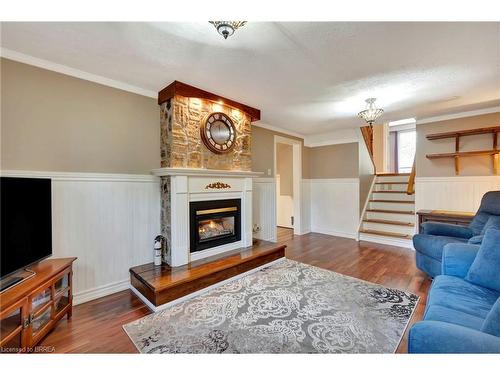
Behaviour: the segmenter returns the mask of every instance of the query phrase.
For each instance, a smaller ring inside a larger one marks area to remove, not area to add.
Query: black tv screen
[[[52,254],[51,201],[51,179],[7,177],[0,177],[0,192],[1,230],[0,234],[1,240],[0,279],[18,270],[26,267]]]

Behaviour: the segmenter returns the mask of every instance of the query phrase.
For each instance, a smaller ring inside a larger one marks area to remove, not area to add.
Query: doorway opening
[[[294,234],[301,234],[300,205],[300,185],[302,177],[302,169],[301,152],[302,146],[301,141],[279,136],[275,136],[274,141],[274,164],[276,187],[276,224],[278,228],[285,228],[292,229]]]

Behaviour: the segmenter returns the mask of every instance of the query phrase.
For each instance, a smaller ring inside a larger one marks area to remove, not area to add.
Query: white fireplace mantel
[[[210,177],[260,177],[265,173],[261,172],[246,171],[228,170],[216,170],[212,169],[192,168],[158,168],[151,171],[155,176],[187,176]]]
[[[170,182],[169,194],[170,214],[170,256],[165,259],[172,267],[185,265],[193,261],[241,248],[252,246],[252,189],[254,177],[259,177],[264,173],[247,171],[177,168],[161,168],[152,170],[153,174],[164,179],[168,178]],[[241,199],[241,240],[196,252],[190,253],[190,216],[189,212],[190,202],[199,201],[212,201],[226,199]]]

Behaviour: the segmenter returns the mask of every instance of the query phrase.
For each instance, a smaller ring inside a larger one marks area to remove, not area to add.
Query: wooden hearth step
[[[368,202],[383,203],[400,203],[409,204],[413,204],[416,202],[413,200],[407,200],[409,201],[403,200],[387,200],[373,199]]]
[[[153,305],[157,307],[243,273],[284,257],[286,246],[263,241],[249,248],[239,249],[229,253],[197,261],[185,266],[173,267],[166,265],[156,266],[151,263],[130,268],[130,277],[131,285],[142,295],[138,296],[146,299]]]
[[[376,209],[367,209],[366,212],[383,213],[399,214],[408,215],[413,215],[416,213],[413,211],[404,211],[394,210]]]
[[[412,227],[415,225],[414,224],[410,222],[396,221],[392,220],[376,219],[364,219],[363,222],[375,223],[392,225],[407,226]]]
[[[362,229],[361,228],[360,233],[370,234],[382,236],[399,238],[404,239],[411,239],[412,237],[413,236],[399,233],[381,231],[366,229]]]

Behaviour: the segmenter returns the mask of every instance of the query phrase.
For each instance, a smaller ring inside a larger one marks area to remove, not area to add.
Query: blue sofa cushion
[[[482,197],[481,204],[477,213],[469,226],[469,228],[473,231],[475,235],[479,235],[483,229],[491,215],[500,216],[500,191],[489,191]]]
[[[454,224],[443,223],[441,222],[428,221],[421,224],[422,234],[425,234],[437,236],[455,237],[462,238],[469,238],[473,236],[474,232],[470,228]]]
[[[500,295],[500,293],[496,291],[469,283],[462,278],[445,275],[438,275],[433,282],[427,300],[427,308],[437,305],[445,307],[452,310],[475,316],[484,320]]]
[[[477,235],[472,237],[468,240],[468,244],[473,244],[480,245],[482,241],[484,236],[482,235]]]
[[[500,298],[498,298],[496,302],[487,316],[481,328],[483,332],[500,337]]]
[[[478,212],[475,216],[471,223],[470,222],[469,227],[475,235],[480,235],[490,216],[491,215],[485,212]]]
[[[494,215],[490,216],[483,228],[481,232],[481,235],[484,235],[486,231],[487,230],[491,228],[498,229],[500,229],[500,216],[499,216]]]
[[[417,251],[437,260],[441,261],[442,258],[443,248],[446,244],[453,243],[467,243],[467,239],[463,238],[430,235],[424,234],[418,234],[413,237],[414,246]]]
[[[486,231],[482,243],[474,261],[471,266],[465,279],[466,280],[474,284],[495,290],[500,292],[500,230],[491,228]]]
[[[439,305],[432,305],[427,308],[424,318],[425,320],[438,321],[450,323],[455,324],[474,329],[479,330],[482,328],[485,319],[481,317],[452,309],[451,308]]]

